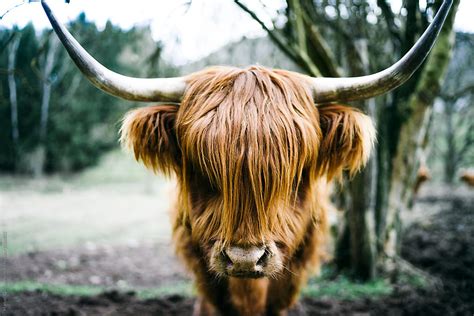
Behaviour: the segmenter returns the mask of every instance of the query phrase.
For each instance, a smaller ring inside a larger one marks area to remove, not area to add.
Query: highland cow
[[[309,272],[318,268],[327,228],[325,206],[329,202],[325,191],[327,178],[339,175],[345,167],[353,173],[366,162],[373,144],[375,132],[370,118],[351,108],[333,105],[315,107],[304,77],[293,73],[256,67],[245,69],[218,67],[196,73],[189,78],[187,90],[180,105],[160,105],[134,110],[125,117],[122,129],[122,141],[135,152],[135,157],[153,170],[176,174],[179,192],[173,216],[174,220],[173,233],[178,253],[195,275],[199,291],[205,298],[200,308],[208,311],[214,307],[226,314],[260,315],[267,309],[277,312],[291,305],[294,301]]]
[[[56,32],[75,63],[94,85],[111,94],[130,100],[153,102],[160,101],[159,105],[140,108],[128,113],[124,119],[121,134],[122,143],[133,150],[137,159],[152,170],[176,175],[178,191],[173,213],[173,235],[179,255],[194,275],[199,297],[195,309],[195,315],[281,315],[295,303],[299,292],[310,274],[318,269],[324,253],[324,242],[327,231],[326,213],[329,203],[327,184],[346,170],[353,174],[366,163],[374,143],[375,131],[371,118],[353,108],[332,103],[365,99],[393,90],[407,80],[427,56],[449,10],[452,1],[445,1],[434,21],[414,47],[396,64],[374,75],[352,78],[315,78],[287,71],[254,66],[243,69],[228,67],[213,67],[184,77],[144,79],[126,77],[108,70],[89,55],[63,26],[58,22],[44,0],[42,4]]]

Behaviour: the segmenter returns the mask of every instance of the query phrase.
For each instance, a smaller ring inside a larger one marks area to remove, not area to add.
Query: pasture
[[[60,7],[41,0],[0,8],[0,105],[1,146],[0,157],[0,315],[291,315],[474,315],[474,192],[469,182],[473,176],[473,41],[472,28],[460,29],[457,17],[469,10],[465,0],[397,1],[290,1],[260,1],[250,8],[249,1],[206,1],[206,5],[189,1],[171,10],[165,3],[114,1],[106,10],[80,2]],[[171,173],[180,184],[144,169],[118,147],[117,132],[121,143],[132,150],[140,161],[158,173]],[[131,19],[126,27],[124,17],[113,18],[121,9]],[[36,22],[39,15],[53,31]],[[192,24],[192,34],[179,27]],[[320,274],[306,277],[316,269]],[[168,211],[173,210],[173,226]]]
[[[3,230],[2,280],[0,284],[3,312],[15,314],[34,314],[55,312],[61,314],[132,314],[177,315],[190,314],[195,293],[189,275],[176,259],[172,247],[170,223],[167,211],[171,206],[174,186],[173,180],[149,174],[127,154],[115,150],[103,158],[98,166],[80,174],[29,179],[7,176],[0,176],[0,197]],[[473,217],[474,193],[466,188],[449,189],[430,186],[423,189],[414,210],[403,217],[410,225],[405,234],[403,256],[416,267],[425,269],[441,282],[435,288],[429,287],[422,280],[401,275],[392,287],[387,280],[380,279],[364,284],[353,283],[343,276],[335,276],[329,263],[325,268],[321,277],[312,279],[304,291],[301,303],[292,311],[292,315],[331,315],[361,313],[374,314],[392,312],[406,314],[430,311],[434,314],[473,311],[472,294],[474,255],[471,245],[474,241],[474,224]]]

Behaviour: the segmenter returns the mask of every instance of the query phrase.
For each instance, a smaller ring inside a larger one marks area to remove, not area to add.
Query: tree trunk
[[[20,37],[19,32],[15,37],[10,43],[8,49],[8,76],[9,96],[11,108],[11,127],[14,156],[14,161],[18,161],[19,147],[19,141],[20,133],[19,135],[18,116],[18,110],[17,89],[15,75],[16,57],[20,41]]]
[[[53,35],[50,35],[48,50],[44,59],[42,70],[42,88],[41,111],[40,118],[39,141],[39,146],[35,149],[33,154],[34,160],[32,168],[35,176],[37,177],[41,176],[44,172],[46,157],[47,128],[48,122],[49,110],[51,94],[52,78],[51,76],[54,65],[59,44],[57,37]]]
[[[375,275],[375,254],[374,215],[375,187],[376,179],[375,175],[376,171],[372,158],[364,169],[351,180],[348,186],[350,197],[344,223],[343,236],[338,240],[336,256],[335,260],[338,270],[350,270],[351,274],[355,277],[362,280],[371,280]],[[354,47],[358,48],[348,57],[350,60],[350,74],[353,76],[366,75],[369,71],[368,51],[367,40],[356,40]],[[364,112],[372,116],[375,109],[375,102],[373,99],[365,102],[360,102],[358,105]],[[344,256],[339,258],[337,256]]]
[[[444,168],[444,179],[446,183],[451,185],[454,181],[456,166],[457,157],[456,156],[457,150],[456,150],[454,134],[454,115],[453,110],[454,104],[451,102],[444,102],[444,111],[446,119],[446,135],[445,135],[447,147],[445,155]]]
[[[396,152],[392,162],[388,198],[385,215],[385,219],[381,219],[385,222],[384,228],[380,232],[384,241],[382,253],[379,254],[379,260],[391,259],[399,255],[400,240],[399,235],[401,227],[400,222],[400,213],[406,210],[410,200],[418,166],[417,154],[423,142],[429,121],[429,112],[440,89],[441,83],[444,78],[449,62],[454,42],[453,23],[459,0],[455,0],[451,11],[423,70],[415,90],[408,100],[404,108],[402,103],[397,105],[398,111],[408,111],[409,113],[404,121],[400,122]],[[381,266],[390,269],[386,264],[382,262]]]
[[[48,118],[50,101],[52,80],[51,75],[54,66],[56,54],[59,46],[59,42],[56,36],[52,35],[54,36],[50,36],[49,47],[44,63],[42,75],[42,97],[41,106],[40,129],[40,143],[44,144],[46,140]]]
[[[343,230],[344,233],[338,241],[335,261],[339,269],[350,269],[353,275],[360,279],[367,280],[373,277],[377,269],[383,271],[392,271],[395,267],[391,258],[397,258],[400,252],[399,235],[401,230],[400,213],[407,209],[412,197],[412,189],[414,184],[420,151],[426,138],[429,123],[430,109],[439,91],[440,85],[448,65],[454,37],[452,30],[453,20],[459,1],[455,1],[452,12],[443,29],[425,67],[422,71],[420,79],[414,94],[409,98],[405,107],[399,103],[389,110],[385,107],[379,112],[379,147],[375,155],[364,170],[353,179],[349,186],[351,198]],[[350,58],[351,75],[359,75],[365,71],[364,57],[367,53],[360,41],[355,41],[359,58]],[[401,112],[408,107],[411,112],[401,124],[393,124],[394,119],[402,117]],[[359,105],[365,112],[374,113],[373,107],[369,107],[367,102]],[[393,134],[398,136],[395,156],[393,152]],[[389,129],[398,125],[398,132]],[[394,116],[391,111],[397,112]]]
[[[375,183],[372,173],[375,169],[371,160],[364,170],[355,176],[350,183],[349,187],[351,196],[350,208],[348,210],[348,219],[350,234],[351,274],[357,278],[363,280],[371,280],[375,275],[375,246],[373,218],[373,183]]]
[[[355,105],[377,118],[378,138],[378,146],[375,154],[365,170],[356,176],[348,186],[350,192],[345,219],[336,243],[335,262],[339,269],[351,270],[353,275],[361,279],[370,279],[375,273],[376,267],[382,270],[390,270],[388,257],[396,257],[399,253],[400,212],[406,209],[409,204],[417,167],[417,157],[426,134],[429,120],[427,114],[436,96],[449,61],[453,36],[453,23],[459,0],[454,0],[454,4],[427,62],[407,83],[396,91],[380,98]],[[273,41],[291,58],[310,74],[320,73],[327,75],[324,70],[328,68],[325,62],[334,63],[331,69],[338,69],[335,58],[316,58],[315,47],[329,47],[322,37],[312,30],[311,26],[324,24],[325,15],[316,15],[304,23],[307,42],[302,42],[302,35],[296,37],[286,35],[284,41],[280,40],[281,34],[303,34],[300,24],[293,23],[294,17],[287,13],[288,22],[285,27],[285,33],[268,29],[256,14],[241,4],[239,0],[234,0],[257,21],[268,33]],[[357,7],[358,14],[366,18],[352,20],[354,26],[348,31],[338,28],[334,31],[344,34],[345,38],[343,55],[351,76],[370,74],[367,45],[358,38],[366,38],[370,28],[356,23],[366,23],[367,11],[361,1],[347,1],[349,6]],[[387,20],[392,36],[395,40],[394,47],[402,47],[402,53],[412,47],[422,25],[423,18],[417,1],[408,1],[405,7],[409,14],[401,20],[407,20],[404,34],[393,27],[395,23],[388,4],[383,1],[376,1],[385,5],[384,16]],[[305,1],[306,6],[313,6],[313,11],[330,5],[334,7],[334,3],[326,1],[317,4],[313,1]],[[310,62],[302,63],[308,52],[304,50],[305,46],[309,51],[311,46]],[[296,0],[286,0],[288,7],[295,9]],[[375,116],[375,102],[388,101],[377,105],[378,112]],[[311,70],[310,64],[316,67],[317,71]],[[302,14],[307,17],[309,13],[302,10]],[[332,29],[331,19],[326,19]],[[333,56],[326,52],[324,56]]]

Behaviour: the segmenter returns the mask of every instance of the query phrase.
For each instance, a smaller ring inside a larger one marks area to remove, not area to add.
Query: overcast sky
[[[231,41],[236,41],[245,35],[252,37],[264,35],[259,25],[237,7],[232,0],[192,0],[192,4],[188,6],[189,0],[89,0],[71,0],[71,4],[64,4],[63,0],[50,0],[51,5],[61,21],[65,22],[76,17],[81,12],[85,12],[88,20],[93,20],[102,28],[108,19],[124,28],[129,28],[135,25],[151,25],[155,40],[163,40],[166,44],[165,57],[177,63],[182,63],[202,57]],[[10,12],[0,21],[0,27],[11,27],[15,25],[22,27],[31,20],[37,28],[50,27],[39,3],[24,4]],[[458,31],[474,32],[474,0],[461,0],[455,26]],[[267,7],[266,11],[260,6],[256,8],[260,16],[268,21],[272,19],[268,12],[274,12],[281,4],[281,0],[264,0]],[[17,0],[0,0],[0,15],[23,1]],[[401,0],[391,0],[392,6],[396,11],[400,8]],[[257,5],[261,1],[246,1]]]

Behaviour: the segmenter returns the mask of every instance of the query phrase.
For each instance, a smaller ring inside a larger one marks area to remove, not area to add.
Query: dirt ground
[[[191,281],[182,265],[176,260],[172,247],[169,243],[141,243],[136,245],[122,246],[104,246],[88,245],[74,250],[74,254],[70,249],[56,250],[40,252],[33,252],[9,258],[6,263],[7,281],[35,280],[40,283],[62,285],[60,284],[98,286],[110,288],[144,288],[172,286],[178,282]]]
[[[440,279],[442,283],[437,289],[423,290],[404,285],[397,286],[391,295],[377,299],[343,300],[304,297],[289,315],[303,315],[474,315],[474,194],[469,194],[425,194],[417,203],[418,215],[408,216],[412,224],[404,232],[402,257],[417,267]],[[184,270],[174,259],[169,242],[140,243],[124,246],[100,246],[88,244],[74,249],[35,251],[8,258],[6,268],[8,281],[33,280],[53,284],[98,285],[110,288],[130,287],[136,289],[159,285],[164,286],[190,280]],[[60,296],[39,291],[5,294],[0,314],[11,315],[191,315],[194,299],[185,296],[175,295],[143,300],[138,298],[135,292],[108,291],[94,297]]]

